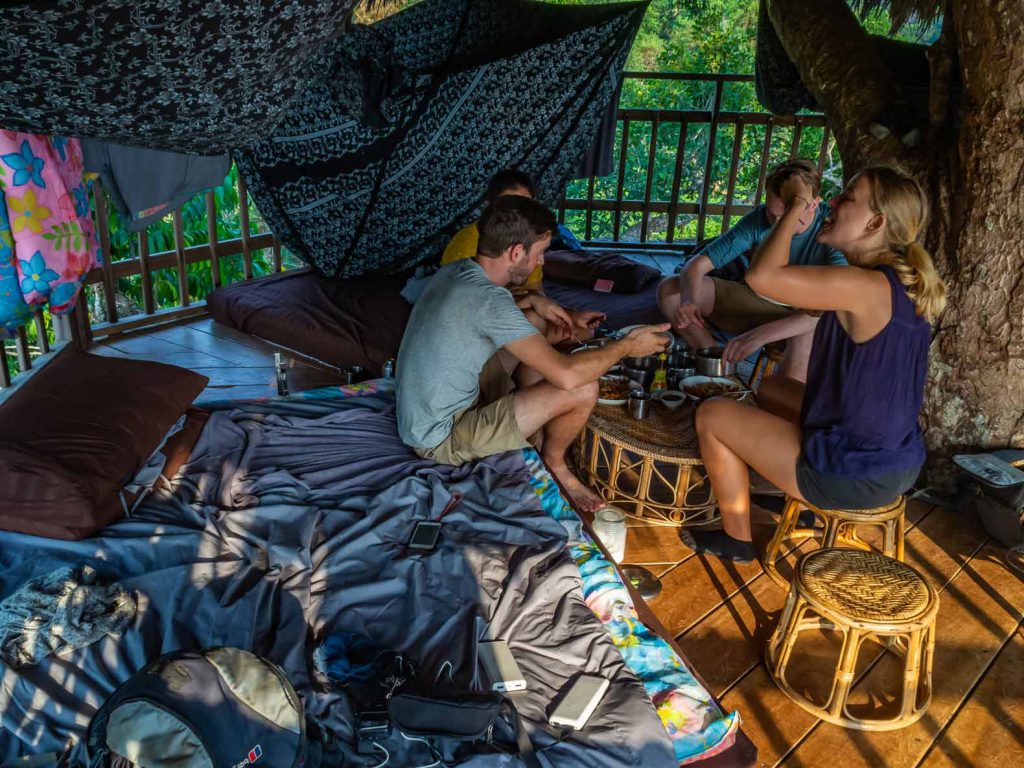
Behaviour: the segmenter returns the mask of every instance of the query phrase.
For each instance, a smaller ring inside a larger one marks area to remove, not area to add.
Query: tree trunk
[[[847,175],[870,163],[890,163],[918,177],[932,200],[932,219],[924,243],[931,250],[949,291],[949,305],[936,327],[924,413],[925,432],[933,478],[948,475],[950,452],[1024,446],[1024,241],[1024,69],[1024,4],[1018,0],[949,0],[942,38],[929,50],[933,78],[926,141],[921,147],[909,151],[891,136],[877,140],[867,129],[872,119],[884,110],[895,92],[891,77],[866,44],[867,38],[843,0],[770,0],[769,13],[776,31],[805,84],[823,106],[834,131]],[[960,83],[960,100],[952,99],[951,81]]]
[[[945,453],[958,449],[1024,447],[1024,251],[1024,85],[1024,3],[1014,0],[980,3],[975,0],[955,0],[950,7],[963,96],[958,112],[959,130],[952,137],[955,149],[944,185],[933,197],[942,207],[931,245],[938,250],[949,290],[949,307],[942,318],[933,349],[932,374],[925,410],[929,447]]]

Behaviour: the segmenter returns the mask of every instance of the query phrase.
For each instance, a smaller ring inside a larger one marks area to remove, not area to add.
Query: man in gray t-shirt
[[[597,378],[624,356],[644,356],[664,349],[669,325],[639,327],[624,338],[600,349],[567,356],[551,347],[544,334],[549,324],[571,326],[572,318],[563,308],[539,294],[529,293],[516,301],[506,286],[522,285],[540,263],[558,222],[548,208],[528,198],[510,194],[487,207],[478,224],[480,235],[477,257],[446,265],[433,277],[412,311],[397,358],[397,415],[400,438],[420,456],[455,466],[504,451],[528,447],[527,437],[543,431],[542,458],[579,510],[594,511],[603,502],[569,471],[564,453],[585,423],[597,399]]]

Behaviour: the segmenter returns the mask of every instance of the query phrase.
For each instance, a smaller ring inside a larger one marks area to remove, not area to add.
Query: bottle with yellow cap
[[[663,391],[667,388],[666,363],[668,357],[664,352],[658,355],[659,363],[657,370],[655,372],[651,386],[649,391],[653,394]]]

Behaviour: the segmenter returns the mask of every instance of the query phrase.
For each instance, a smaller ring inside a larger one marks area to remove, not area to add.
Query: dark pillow
[[[596,282],[602,280],[610,281],[611,285],[604,289],[619,293],[638,293],[662,276],[659,270],[636,262],[615,252],[609,252],[578,250],[550,251],[545,254],[543,269],[545,277],[564,284],[599,290],[603,290]]]
[[[121,489],[145,463],[174,424],[206,386],[207,378],[188,370],[165,364],[90,355],[66,350],[41,369],[0,408],[0,528],[61,539],[83,538],[122,516]]]

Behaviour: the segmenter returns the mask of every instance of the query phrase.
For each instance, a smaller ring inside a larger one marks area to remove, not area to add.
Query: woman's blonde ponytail
[[[874,212],[884,214],[886,218],[885,237],[891,254],[881,261],[893,267],[919,313],[933,324],[946,305],[946,289],[929,253],[918,240],[927,222],[927,200],[916,181],[889,167],[877,166],[868,168],[857,175],[867,177],[872,191],[869,203]]]

